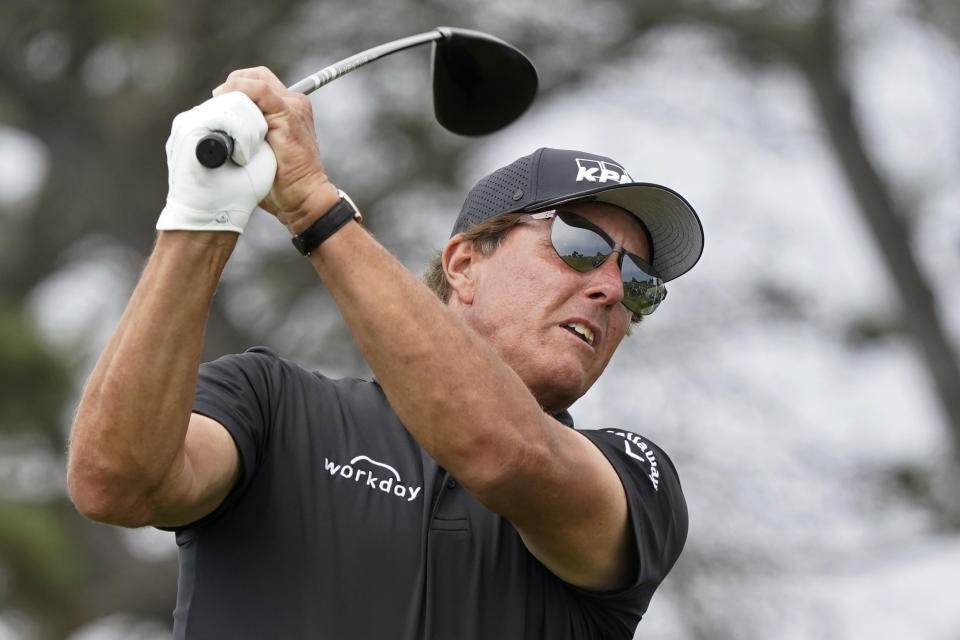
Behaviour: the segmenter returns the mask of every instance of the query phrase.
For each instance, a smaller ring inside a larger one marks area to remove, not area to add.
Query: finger
[[[231,76],[227,81],[214,90],[214,95],[219,95],[233,91],[238,91],[248,96],[261,110],[266,116],[284,114],[287,110],[283,95],[289,93],[282,84],[277,85],[263,78],[244,76]]]
[[[221,86],[228,83],[232,80],[244,78],[249,79],[262,80],[278,91],[286,88],[284,84],[269,68],[262,66],[254,67],[235,70],[230,73],[225,81]],[[213,91],[218,91],[219,87]]]

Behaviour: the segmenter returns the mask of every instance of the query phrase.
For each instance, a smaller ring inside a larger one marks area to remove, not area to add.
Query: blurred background
[[[87,522],[76,513],[64,492],[65,444],[78,393],[128,298],[151,246],[166,191],[164,144],[173,115],[205,99],[231,68],[266,64],[290,83],[332,62],[377,44],[446,24],[490,32],[522,48],[541,72],[541,93],[529,112],[510,128],[480,139],[461,138],[440,128],[431,112],[427,47],[407,51],[350,74],[312,95],[320,142],[331,178],[357,200],[373,232],[417,274],[446,239],[465,191],[482,175],[542,146],[589,150],[617,158],[636,179],[666,184],[685,194],[702,216],[708,245],[698,268],[672,285],[669,300],[628,339],[597,386],[571,410],[582,427],[631,427],[666,448],[679,468],[692,513],[688,548],[654,599],[636,637],[679,640],[960,639],[960,359],[960,5],[954,0],[349,0],[168,0],[5,0],[0,7],[0,640],[168,638],[177,581],[173,535],[149,529],[127,531]],[[276,222],[261,212],[255,215],[225,275],[210,318],[205,358],[262,344],[330,375],[367,376],[366,368],[326,291]]]

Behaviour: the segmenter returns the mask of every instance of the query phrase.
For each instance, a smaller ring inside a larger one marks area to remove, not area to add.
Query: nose
[[[621,272],[622,248],[611,253],[601,265],[583,275],[589,277],[585,292],[588,297],[605,305],[615,305],[621,302],[623,298],[623,282]]]

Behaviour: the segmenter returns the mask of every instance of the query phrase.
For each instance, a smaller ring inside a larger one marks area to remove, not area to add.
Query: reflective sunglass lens
[[[647,272],[654,270],[644,262],[642,266],[636,262],[640,259],[628,253],[628,258],[623,262],[622,271],[622,276],[624,284],[624,304],[632,311],[641,315],[647,315],[653,312],[666,296],[666,289],[661,279],[657,276]]]
[[[567,212],[558,212],[553,222],[551,233],[551,241],[557,253],[566,264],[580,272],[587,272],[603,264],[612,252],[614,243],[603,231],[579,215]],[[647,315],[653,312],[666,296],[666,289],[662,280],[653,267],[634,254],[627,253],[621,267],[624,290],[623,304],[632,312],[641,315]]]
[[[602,264],[611,252],[611,247],[603,238],[593,231],[582,227],[570,225],[559,218],[554,220],[551,236],[552,243],[557,253],[566,263],[577,271],[584,272],[591,270]]]

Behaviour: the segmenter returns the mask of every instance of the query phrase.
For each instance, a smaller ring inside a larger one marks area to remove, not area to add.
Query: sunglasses
[[[526,215],[517,220],[517,224],[543,219],[552,219],[551,242],[556,254],[569,266],[582,274],[603,265],[611,254],[616,253],[624,288],[622,304],[635,315],[650,315],[666,297],[666,289],[662,278],[654,267],[635,254],[625,251],[622,245],[614,242],[604,231],[581,216],[568,211],[553,210]]]

